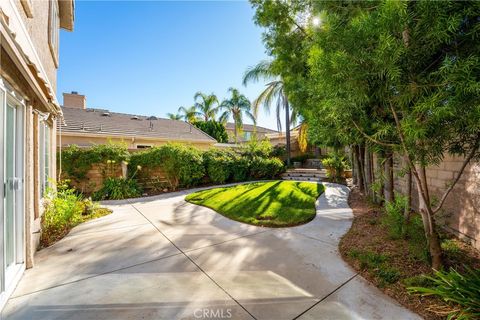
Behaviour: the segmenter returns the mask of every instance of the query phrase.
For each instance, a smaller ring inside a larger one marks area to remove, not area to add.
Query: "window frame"
[[[59,7],[58,0],[49,0],[49,9],[48,32],[48,40],[50,51],[52,55],[55,65],[58,69],[59,63],[59,40],[60,26]]]
[[[33,0],[20,0],[21,3],[27,17],[29,18],[33,18]]]

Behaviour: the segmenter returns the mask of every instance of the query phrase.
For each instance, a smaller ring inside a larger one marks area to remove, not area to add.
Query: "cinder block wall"
[[[437,220],[440,224],[445,225],[447,229],[470,243],[478,249],[480,249],[480,163],[474,163],[467,166],[461,178],[449,195]],[[428,181],[430,188],[430,195],[433,200],[439,200],[461,168],[463,161],[462,157],[456,157],[447,155],[444,160],[437,166],[428,167],[426,171]],[[402,159],[397,156],[394,161],[395,181],[395,191],[406,195],[407,185],[407,176],[401,176],[401,171],[405,167]],[[415,182],[413,182],[413,204],[415,209],[418,209],[418,194],[416,190]]]

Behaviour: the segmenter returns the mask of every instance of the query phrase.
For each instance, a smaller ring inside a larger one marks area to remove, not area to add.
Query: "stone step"
[[[281,180],[299,181],[306,181],[319,182],[323,181],[325,177],[298,177],[286,176],[281,178],[283,179]]]

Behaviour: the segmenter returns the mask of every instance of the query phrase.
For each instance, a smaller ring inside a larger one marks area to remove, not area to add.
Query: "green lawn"
[[[272,227],[283,227],[296,225],[308,222],[315,217],[315,202],[318,197],[324,190],[324,186],[320,184],[308,182],[280,181],[273,181],[271,182],[260,182],[243,184],[234,186],[217,188],[200,191],[191,194],[186,197],[186,201],[199,205],[206,206],[231,219],[249,224]]]

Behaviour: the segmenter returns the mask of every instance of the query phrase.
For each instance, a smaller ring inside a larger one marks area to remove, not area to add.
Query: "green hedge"
[[[129,165],[129,172],[135,173],[139,165],[141,168],[154,167],[158,167],[162,169],[169,184],[171,189],[175,190],[179,187],[191,187],[200,183],[205,174],[205,169],[203,163],[203,159],[201,151],[194,147],[177,144],[168,144],[160,147],[156,147],[140,152],[132,154]]]
[[[82,149],[76,146],[72,146],[64,150],[62,154],[63,167],[66,174],[72,179],[80,180],[85,179],[85,175],[93,164],[111,161],[122,161],[129,160],[128,167],[129,176],[128,181],[132,180],[132,185],[136,181],[148,180],[156,170],[160,170],[165,177],[169,190],[175,190],[180,187],[187,188],[208,182],[218,184],[243,181],[274,178],[284,171],[285,167],[281,160],[270,156],[271,147],[264,142],[260,142],[243,147],[237,150],[230,149],[226,150],[213,149],[206,151],[202,151],[194,147],[180,144],[169,144],[129,154],[124,147],[113,145],[98,146]],[[120,186],[120,180],[105,179],[102,192],[97,194],[101,199],[119,194],[118,190],[124,188]]]
[[[71,179],[82,180],[94,164],[105,163],[110,160],[120,164],[123,161],[128,161],[130,155],[126,145],[122,144],[107,143],[103,145],[97,145],[87,148],[81,148],[76,145],[71,145],[61,151],[61,155],[56,158],[62,160],[62,172]]]

